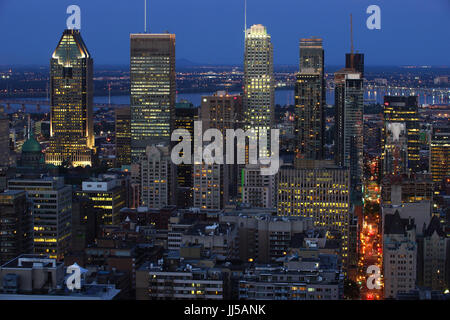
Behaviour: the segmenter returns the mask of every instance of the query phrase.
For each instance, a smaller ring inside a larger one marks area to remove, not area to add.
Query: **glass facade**
[[[176,95],[175,64],[175,34],[131,34],[130,39],[131,44],[130,61],[131,101],[131,144],[132,160],[137,161],[140,154],[145,152],[146,146],[163,142],[169,144],[173,125]]]
[[[93,130],[93,60],[81,37],[79,30],[65,30],[59,43],[52,56],[50,64],[51,102],[51,134],[50,147],[46,155],[46,162],[55,165],[70,164],[74,166],[81,166],[92,165],[92,150],[95,144]]]
[[[246,131],[250,128],[254,129],[257,136],[261,130],[267,131],[268,143],[267,150],[270,150],[270,130],[272,127],[274,119],[274,86],[273,63],[273,47],[271,41],[271,37],[264,26],[260,25],[254,25],[246,31],[244,63],[244,90],[243,105]]]
[[[408,169],[413,172],[420,172],[420,120],[418,110],[418,96],[412,96],[407,97],[403,96],[385,96],[384,101],[384,121],[385,125],[383,129],[383,139],[382,146],[385,145],[384,141],[387,134],[386,124],[391,123],[405,123],[406,125],[407,146],[408,152],[407,156],[408,162]],[[383,147],[382,153],[382,157],[385,158],[386,151]]]
[[[322,39],[311,38],[313,39],[301,39],[300,44],[300,71],[297,76],[297,80],[295,88],[295,105],[296,115],[295,132],[297,137],[296,144],[296,148],[297,158],[306,159],[319,160],[323,158],[324,133],[324,106],[326,105],[325,96],[324,67],[324,51],[322,45]]]

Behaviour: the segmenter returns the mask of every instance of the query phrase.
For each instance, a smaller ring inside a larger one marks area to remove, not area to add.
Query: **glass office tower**
[[[407,156],[408,162],[408,167],[409,171],[416,172],[420,172],[420,144],[419,140],[420,136],[420,120],[418,110],[418,96],[384,96],[384,121],[382,146],[384,147],[385,143],[384,142],[387,132],[386,125],[389,123],[405,123],[406,127],[407,145],[408,152]],[[382,157],[384,160],[386,152],[383,147],[382,153]]]
[[[137,161],[140,155],[144,153],[148,145],[163,143],[169,144],[173,125],[176,95],[175,60],[175,34],[130,34],[130,55],[131,107],[131,146],[132,160]]]
[[[94,148],[93,117],[93,60],[78,30],[65,30],[52,56],[50,64],[51,107],[51,121],[50,128],[51,134],[50,147],[46,155],[46,162],[55,165],[65,164],[75,166],[83,166],[92,165],[92,152]]]
[[[274,119],[274,87],[273,64],[273,47],[271,41],[271,37],[264,26],[257,24],[246,30],[244,62],[244,89],[243,106],[246,131],[250,128],[254,129],[257,136],[261,130],[266,130],[268,139],[268,143],[267,150],[270,150],[270,130],[272,127]],[[261,155],[265,151],[260,150]]]
[[[296,139],[296,157],[302,159],[319,160],[323,158],[324,135],[324,108],[326,104],[325,97],[324,62],[324,52],[322,44],[322,39],[316,38],[309,39],[300,39],[300,67],[295,88],[295,103],[296,121],[295,125]]]
[[[334,74],[335,89],[335,160],[338,165],[346,167],[350,169],[350,180],[352,189],[356,188],[361,185],[363,172],[363,112],[364,104],[363,95],[364,93],[363,80],[360,73],[353,69],[342,69]]]

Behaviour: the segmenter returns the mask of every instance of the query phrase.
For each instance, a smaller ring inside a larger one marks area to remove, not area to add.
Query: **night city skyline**
[[[303,318],[308,301],[321,301],[313,306],[313,316],[344,310],[365,320],[368,313],[381,318],[381,307],[393,301],[450,300],[450,0],[269,0],[82,0],[0,1],[0,303],[15,300],[63,300],[132,301],[145,300],[145,314],[161,311],[177,319],[249,317],[287,320],[284,311]],[[352,305],[361,300],[382,300],[384,304],[368,305],[361,314]],[[50,311],[59,320],[69,309],[61,313],[35,303],[30,312]],[[118,304],[112,304],[97,309],[104,319]],[[330,301],[347,301],[343,306],[327,308]],[[400,304],[403,312],[412,310],[411,305]],[[120,307],[136,313],[138,306]]]

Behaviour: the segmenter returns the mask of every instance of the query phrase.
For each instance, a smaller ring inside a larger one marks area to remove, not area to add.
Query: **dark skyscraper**
[[[314,38],[310,39],[300,39],[300,69],[295,88],[296,124],[295,129],[297,137],[297,143],[296,147],[297,157],[301,159],[319,160],[323,158],[324,132],[324,108],[326,104],[325,99],[324,62],[324,52],[322,44],[322,39]]]
[[[175,34],[130,34],[130,45],[131,49],[130,56],[131,106],[131,145],[132,159],[137,160],[140,154],[145,152],[146,146],[163,142],[169,144],[173,125],[175,108],[176,92],[175,65]]]
[[[418,96],[384,96],[384,123],[385,127],[389,123],[405,123],[406,128],[407,148],[408,169],[413,172],[420,172],[420,144],[419,140],[420,136],[419,132],[420,128],[420,120],[418,110]],[[383,136],[382,146],[384,146],[387,132],[386,128],[384,128],[382,138]],[[382,154],[383,160],[385,156],[385,151],[383,147]]]
[[[31,212],[31,206],[27,199],[26,191],[15,191],[9,190],[2,193],[0,193],[0,230],[1,234],[0,249],[0,263],[5,263],[19,255],[25,253],[32,253],[33,247],[33,220]]]
[[[92,165],[92,150],[94,146],[93,119],[93,60],[78,30],[65,30],[59,43],[52,56],[50,64],[51,106],[51,131],[50,148],[46,155],[46,162],[59,166],[65,162],[74,166],[81,166]]]
[[[335,87],[335,160],[338,165],[350,168],[350,179],[352,188],[360,185],[363,172],[363,110],[364,104],[363,97],[364,89],[361,74],[351,69],[342,69],[334,74]]]
[[[364,78],[364,54],[362,53],[347,53],[346,56],[346,62],[345,67],[348,69],[353,69],[361,73],[361,78]]]
[[[176,166],[177,177],[176,202],[177,206],[181,208],[187,208],[192,206],[193,200],[192,190],[193,188],[193,164],[183,164],[183,163]],[[176,104],[175,115],[175,129],[187,129],[192,137],[194,136],[194,121],[198,121],[199,108],[194,106],[192,103],[185,101]],[[193,151],[193,142],[191,138],[191,147]]]
[[[131,164],[131,115],[130,106],[115,109],[115,118],[116,158],[116,165],[118,166]]]
[[[9,132],[9,119],[7,115],[4,111],[4,107],[0,105],[0,150],[2,150],[2,152],[0,152],[0,167],[7,167],[10,163],[10,159]]]

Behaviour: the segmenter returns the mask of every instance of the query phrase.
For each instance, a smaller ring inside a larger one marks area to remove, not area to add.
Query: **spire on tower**
[[[245,37],[246,39],[247,29],[247,0],[244,0],[244,31]]]
[[[144,0],[144,33],[147,33],[147,0]]]

